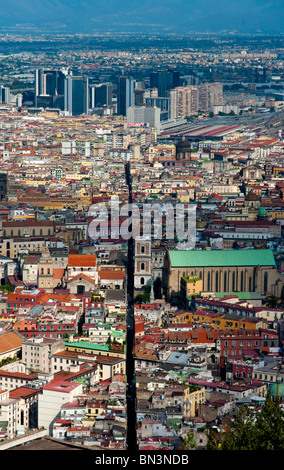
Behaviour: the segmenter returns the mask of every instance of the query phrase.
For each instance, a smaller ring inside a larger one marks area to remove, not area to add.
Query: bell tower
[[[179,161],[190,160],[191,156],[191,146],[190,142],[183,137],[177,144],[176,147],[176,160]]]
[[[47,247],[45,246],[42,250],[42,254],[38,264],[38,288],[44,289],[47,293],[52,293],[53,291],[53,260]]]
[[[134,287],[137,289],[142,289],[144,286],[151,285],[152,276],[151,271],[151,240],[147,239],[140,238],[135,240],[135,256],[134,279]]]

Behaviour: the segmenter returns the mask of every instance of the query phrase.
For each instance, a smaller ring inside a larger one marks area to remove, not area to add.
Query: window
[[[266,271],[264,274],[264,276],[263,289],[265,295],[267,293],[268,281],[268,275]]]
[[[233,272],[232,275],[232,290],[234,293],[235,289],[235,272]]]

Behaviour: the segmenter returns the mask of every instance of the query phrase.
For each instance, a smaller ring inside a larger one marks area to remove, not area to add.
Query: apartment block
[[[51,372],[51,355],[64,350],[64,341],[59,339],[54,339],[48,338],[38,337],[29,339],[23,342],[22,349],[22,358],[27,367],[38,370],[48,373]]]
[[[190,116],[198,112],[199,108],[199,94],[198,87],[192,86],[187,86],[185,87],[178,87],[170,91],[171,105],[171,119],[180,117],[185,116]]]

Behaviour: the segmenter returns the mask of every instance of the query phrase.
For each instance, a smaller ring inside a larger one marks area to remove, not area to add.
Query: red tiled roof
[[[69,279],[68,283],[73,282],[74,280],[82,278],[91,283],[94,284],[94,280],[90,277],[83,273],[81,273]]]
[[[63,269],[53,269],[53,278],[56,279],[62,279],[65,270]]]
[[[98,274],[99,274],[100,279],[115,280],[123,280],[125,277],[125,272],[121,271],[109,270],[99,270]]]
[[[25,261],[25,264],[36,264],[38,261],[39,257],[35,255],[36,256],[28,256]]]
[[[89,255],[71,254],[73,255],[69,255],[68,262],[68,266],[75,267],[96,267],[96,255]]]
[[[17,348],[21,347],[24,340],[24,338],[21,338],[17,333],[13,332],[8,332],[10,333],[1,334],[0,337],[0,354],[11,350]]]
[[[23,386],[10,391],[9,393],[9,397],[12,398],[16,399],[17,398],[23,398],[28,397],[32,395],[35,395],[39,393],[39,390],[28,388],[30,387],[25,387]]]

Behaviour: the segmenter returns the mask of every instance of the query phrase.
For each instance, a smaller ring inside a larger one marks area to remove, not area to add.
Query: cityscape
[[[284,31],[261,30],[238,32],[233,29],[176,31],[152,26],[144,31],[98,27],[96,32],[65,30],[59,24],[50,30],[24,22],[17,27],[6,18],[0,29],[0,450],[95,450],[94,463],[129,465],[121,450],[144,454],[141,464],[189,464],[186,451],[239,450],[284,450],[284,69]]]

